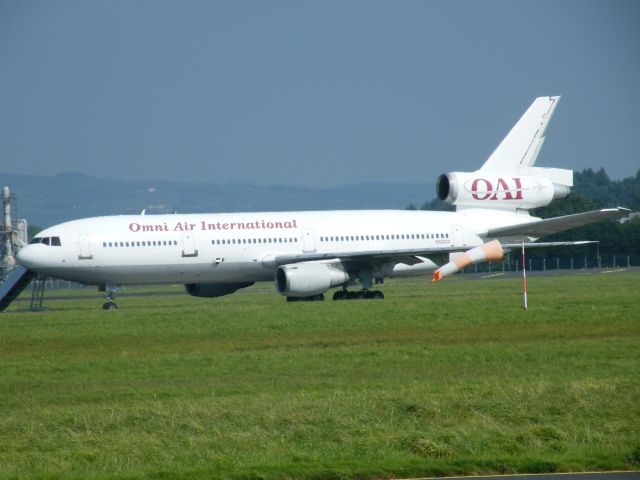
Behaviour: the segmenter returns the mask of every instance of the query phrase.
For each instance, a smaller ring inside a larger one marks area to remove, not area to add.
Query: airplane
[[[289,300],[324,300],[325,292],[335,288],[334,300],[361,298],[381,299],[385,295],[372,287],[386,278],[431,275],[434,283],[475,263],[502,260],[505,250],[528,247],[581,244],[585,242],[536,242],[543,236],[625,214],[630,210],[618,207],[546,219],[531,216],[528,210],[547,205],[553,200],[567,197],[573,184],[573,170],[534,167],[549,123],[561,97],[551,96],[536,99],[480,168],[473,172],[451,172],[440,175],[436,187],[438,198],[455,206],[455,212],[392,210],[280,212],[148,215],[125,215],[88,218],[55,225],[40,232],[16,256],[21,267],[4,289],[14,292],[38,274],[99,286],[106,291],[105,311],[118,309],[114,299],[117,287],[128,284],[184,284],[187,294],[198,297],[220,297],[263,281],[274,281],[276,291]],[[360,290],[348,290],[352,285],[359,285]]]

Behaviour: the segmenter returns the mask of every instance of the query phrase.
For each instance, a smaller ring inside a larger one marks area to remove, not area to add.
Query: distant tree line
[[[546,268],[556,268],[555,258],[562,262],[561,266],[566,268],[571,261],[576,269],[584,266],[584,259],[588,257],[588,267],[594,266],[599,254],[602,265],[612,266],[615,257],[616,265],[626,266],[628,257],[632,265],[640,265],[640,218],[636,217],[624,223],[614,220],[603,221],[568,231],[544,237],[544,241],[597,240],[600,244],[581,247],[557,247],[550,249],[529,250],[527,257],[540,264],[542,258],[554,259]],[[629,208],[636,212],[640,211],[640,169],[634,177],[629,177],[622,180],[611,180],[603,168],[596,171],[589,169],[574,173],[574,186],[569,197],[553,202],[548,206],[532,210],[531,214],[538,217],[545,218],[565,215],[603,208],[619,206]],[[423,203],[420,210],[453,211],[453,206],[436,199]],[[417,209],[416,205],[409,205],[407,209]]]

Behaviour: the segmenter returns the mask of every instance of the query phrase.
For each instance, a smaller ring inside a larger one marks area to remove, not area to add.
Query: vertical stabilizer
[[[561,96],[553,97],[540,97],[536,99],[480,169],[480,171],[495,172],[502,172],[515,171],[520,167],[529,167],[533,166],[544,141],[547,127]]]

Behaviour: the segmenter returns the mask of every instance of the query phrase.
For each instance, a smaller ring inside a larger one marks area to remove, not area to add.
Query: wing
[[[385,263],[403,263],[407,265],[414,265],[425,261],[418,257],[427,257],[437,263],[446,258],[448,262],[448,253],[461,252],[468,250],[468,246],[465,247],[441,247],[425,249],[406,249],[378,251],[372,250],[368,250],[349,252],[336,252],[314,253],[290,255],[276,255],[263,259],[263,262],[276,267],[294,263],[329,260],[340,260],[343,264],[347,264],[351,267],[359,267],[379,265]]]
[[[501,227],[490,229],[483,236],[492,238],[522,236],[538,238],[578,227],[602,220],[617,217],[631,212],[631,210],[621,207],[617,207],[557,217],[517,225]]]

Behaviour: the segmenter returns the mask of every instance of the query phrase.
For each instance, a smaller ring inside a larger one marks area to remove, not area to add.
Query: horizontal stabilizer
[[[538,238],[552,234],[575,228],[610,218],[615,218],[632,211],[621,207],[617,207],[557,217],[517,225],[494,228],[487,231],[486,236],[491,238],[498,237],[524,236]]]
[[[15,300],[36,275],[34,273],[20,265],[9,272],[9,273],[2,284],[0,284],[0,312],[6,310],[13,300]]]

